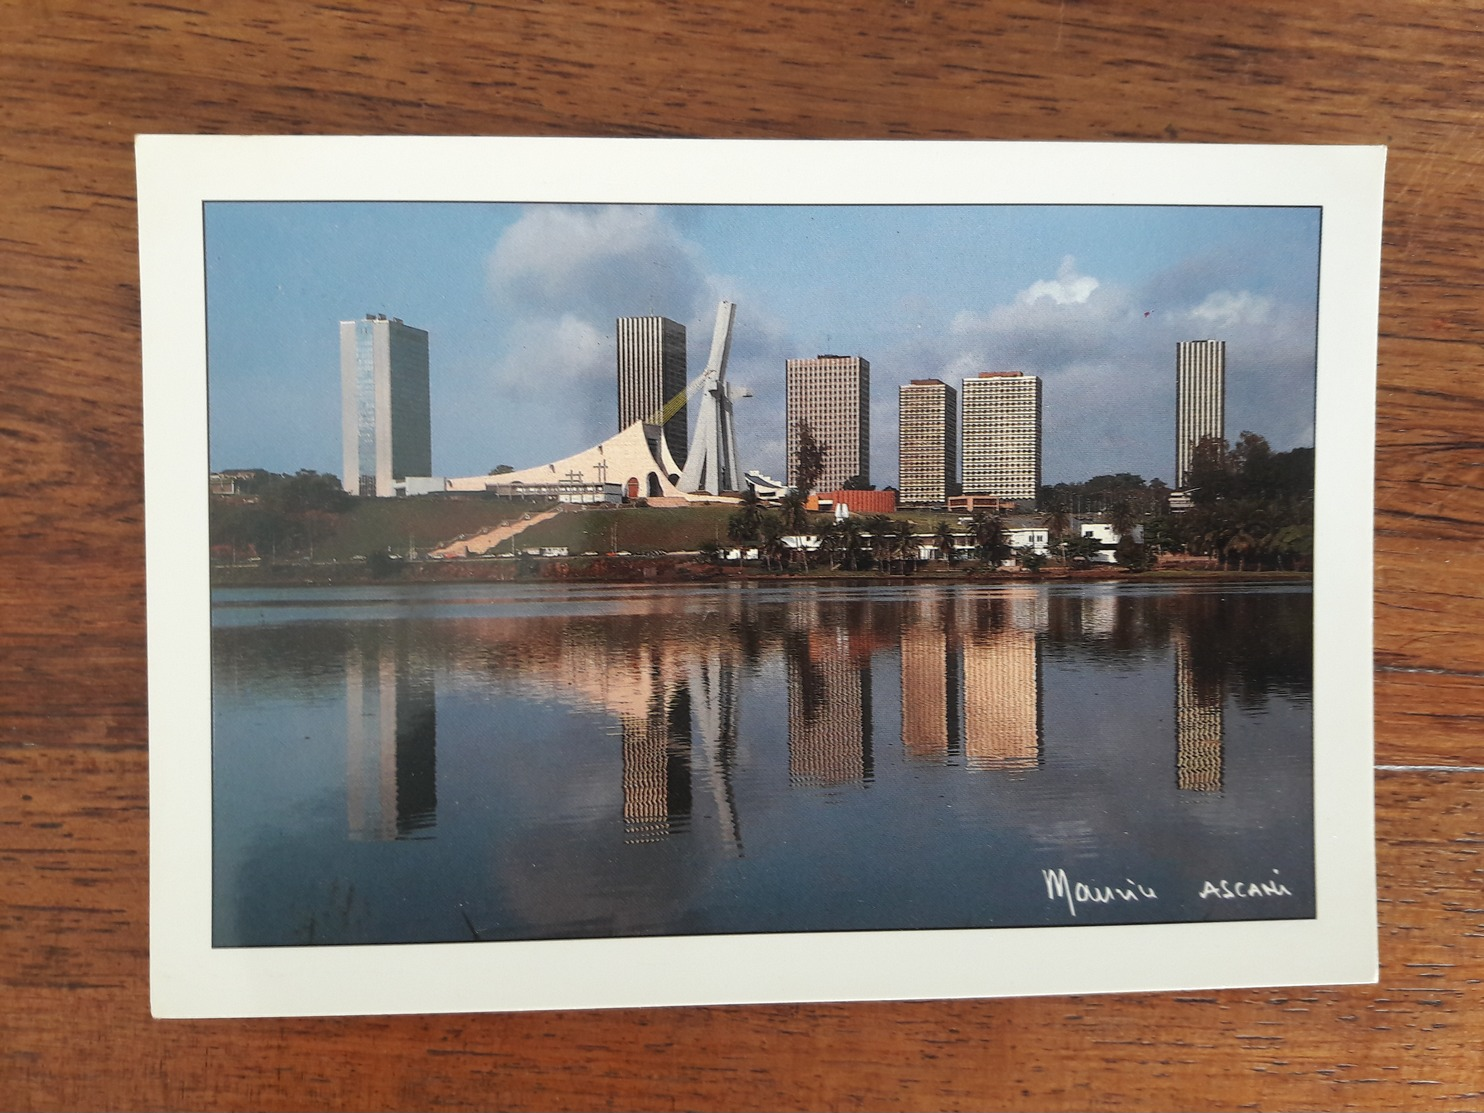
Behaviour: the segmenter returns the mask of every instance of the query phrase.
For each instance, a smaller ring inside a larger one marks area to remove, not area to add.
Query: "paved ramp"
[[[485,555],[493,551],[499,546],[517,536],[527,528],[555,517],[561,511],[553,509],[503,524],[469,538],[453,542],[432,550],[429,555],[435,558],[450,558]]]

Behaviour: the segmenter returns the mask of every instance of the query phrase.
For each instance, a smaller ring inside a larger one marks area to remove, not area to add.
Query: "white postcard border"
[[[143,136],[137,140],[143,340],[150,718],[151,994],[156,1017],[186,1017],[438,1012],[870,999],[915,999],[1369,982],[1377,976],[1373,819],[1371,529],[1383,150],[1379,148],[943,142]],[[786,204],[1077,204],[1308,205],[1323,207],[1318,343],[1314,723],[1316,919],[1288,921],[361,946],[214,949],[211,945],[211,702],[207,503],[206,318],[202,207],[206,200],[411,200]]]

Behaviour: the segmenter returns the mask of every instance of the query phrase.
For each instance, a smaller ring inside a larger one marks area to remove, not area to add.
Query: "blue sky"
[[[1171,482],[1174,451],[1174,345],[1184,339],[1227,340],[1227,435],[1256,430],[1280,450],[1312,443],[1319,210],[1295,208],[1036,206],[646,206],[303,202],[212,203],[206,209],[211,467],[340,470],[338,321],[384,312],[430,332],[434,472],[451,476],[483,474],[499,463],[528,467],[578,451],[615,432],[614,318],[659,313],[686,324],[692,376],[704,367],[718,300],[738,303],[729,378],[755,391],[735,408],[741,466],[784,476],[784,360],[826,352],[864,356],[872,366],[872,482],[896,483],[897,386],[911,378],[936,377],[952,383],[983,370],[1022,371],[1043,377],[1043,479],[1050,484],[1124,470]]]

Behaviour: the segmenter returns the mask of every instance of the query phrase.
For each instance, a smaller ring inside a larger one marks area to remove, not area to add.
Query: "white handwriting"
[[[1126,885],[1092,885],[1079,881],[1074,883],[1068,877],[1065,869],[1042,869],[1048,900],[1064,899],[1071,915],[1076,917],[1078,903],[1107,904],[1157,899],[1156,890],[1127,878],[1123,879]]]
[[[1275,880],[1230,882],[1226,879],[1222,879],[1217,882],[1205,881],[1199,893],[1200,899],[1215,898],[1225,900],[1292,895],[1292,891],[1284,884]],[[1276,869],[1272,871],[1275,875],[1279,873]]]

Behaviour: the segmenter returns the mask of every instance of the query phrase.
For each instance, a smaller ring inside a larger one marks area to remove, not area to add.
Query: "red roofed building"
[[[833,491],[820,493],[818,497],[821,503],[827,501],[848,506],[851,514],[894,513],[897,507],[897,496],[894,490],[854,490],[841,489]]]

